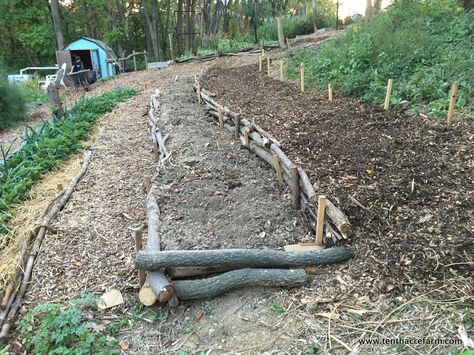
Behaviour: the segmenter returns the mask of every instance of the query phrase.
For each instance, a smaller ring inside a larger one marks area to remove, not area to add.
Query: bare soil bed
[[[302,165],[316,184],[319,192],[333,199],[348,215],[354,226],[354,236],[348,242],[357,252],[357,257],[348,264],[346,279],[354,292],[371,295],[402,292],[409,288],[416,293],[427,287],[446,285],[450,279],[456,279],[457,287],[450,287],[456,295],[461,289],[469,293],[472,288],[474,211],[473,151],[474,127],[472,122],[462,122],[448,128],[445,123],[406,115],[401,110],[392,109],[387,111],[368,103],[335,95],[334,101],[329,103],[326,93],[307,92],[301,93],[296,85],[258,75],[258,66],[250,65],[231,69],[214,67],[203,79],[202,87],[216,95],[217,101],[249,118],[255,118],[255,122],[279,139],[284,150],[292,160]]]

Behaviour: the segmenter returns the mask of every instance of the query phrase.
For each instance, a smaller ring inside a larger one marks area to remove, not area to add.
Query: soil
[[[444,123],[406,115],[401,111],[393,109],[387,111],[368,103],[335,95],[333,102],[329,102],[326,93],[301,92],[296,85],[260,76],[256,65],[232,68],[216,68],[208,72],[203,79],[202,87],[217,95],[217,101],[250,118],[277,138],[291,159],[302,166],[319,188],[318,192],[326,195],[344,210],[354,225],[355,234],[347,243],[355,249],[358,255],[349,265],[347,276],[355,292],[374,296],[381,293],[402,292],[408,287],[417,290],[442,284],[453,277],[460,277],[468,290],[472,284],[474,213],[473,149],[474,129],[472,122],[462,122],[450,127]],[[361,204],[353,203],[354,198]]]

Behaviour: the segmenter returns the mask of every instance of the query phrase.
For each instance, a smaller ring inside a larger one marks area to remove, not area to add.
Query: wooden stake
[[[148,65],[147,54],[146,50],[142,51],[144,52],[145,68],[145,70],[148,69]]]
[[[284,64],[282,59],[280,62],[280,80],[284,81],[282,80],[284,80],[283,64]]]
[[[301,92],[304,92],[305,87],[304,78],[304,64],[305,63],[301,62],[300,67],[300,80]]]
[[[262,50],[261,56],[264,57],[265,57],[265,50],[263,47]]]
[[[259,56],[259,73],[263,72],[262,71],[262,58],[263,60],[262,56]]]
[[[249,135],[250,129],[248,127],[244,127],[244,145],[248,148],[250,148],[250,144]]]
[[[292,200],[294,208],[298,210],[300,209],[300,193],[301,195],[300,180],[299,173],[297,168],[294,164],[289,167],[290,177],[293,185],[292,188]]]
[[[222,107],[222,106],[219,105],[218,108],[218,113],[219,127],[222,128],[224,127],[224,111]]]
[[[133,50],[133,57],[134,71],[137,71],[137,66],[135,54],[135,50]]]
[[[136,253],[137,253],[142,250],[143,247],[142,242],[142,230],[143,229],[139,228],[133,231],[134,233],[134,237]],[[139,287],[140,289],[143,287],[146,278],[145,271],[141,269],[138,270],[139,282]]]
[[[235,131],[234,135],[235,139],[241,139],[239,138],[240,136],[240,114],[237,114],[235,118]]]
[[[333,92],[332,85],[330,84],[328,84],[328,97],[330,102],[332,102],[333,98]]]
[[[267,76],[270,77],[270,57],[267,57]]]
[[[458,88],[458,83],[456,82],[455,81],[452,85],[451,90],[449,107],[448,111],[447,122],[449,125],[453,123],[454,112],[455,108],[456,99]]]
[[[280,183],[282,183],[284,182],[283,179],[282,171],[279,158],[278,155],[274,154],[273,155],[273,159],[274,165],[277,175],[277,177]]]
[[[392,91],[393,83],[393,79],[389,79],[388,82],[386,96],[384,105],[384,109],[387,110],[389,109],[390,104],[390,100]]]
[[[151,178],[149,177],[145,177],[144,183],[146,195],[150,191],[151,187]]]
[[[316,237],[316,242],[319,246],[323,244],[323,235],[324,221],[326,206],[326,197],[324,196],[319,196],[318,201],[318,212],[317,216]]]
[[[196,92],[198,97],[198,103],[201,104],[201,89],[200,84],[198,81],[196,86],[197,86]]]

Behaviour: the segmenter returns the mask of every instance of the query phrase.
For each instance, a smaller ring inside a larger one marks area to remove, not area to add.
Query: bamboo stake
[[[317,226],[316,224],[316,244],[321,245],[323,244],[323,237],[324,221],[326,205],[326,197],[324,196],[319,196],[318,201]]]
[[[333,100],[333,92],[332,85],[330,84],[328,84],[328,97],[330,102],[334,101]]]
[[[300,80],[301,92],[304,92],[305,87],[304,78],[304,64],[305,63],[301,62],[300,67]]]
[[[280,183],[283,183],[283,178],[282,171],[279,158],[278,155],[274,154],[273,155],[273,159],[274,165],[277,175],[277,177]]]
[[[282,80],[284,80],[283,64],[284,64],[282,59],[279,64],[280,64],[280,80],[284,81]]]
[[[218,109],[218,113],[219,127],[222,128],[224,127],[224,112],[222,106],[219,105],[217,109]]]
[[[267,57],[267,76],[270,77],[270,57]]]
[[[262,71],[262,56],[259,56],[259,73],[263,72]]]
[[[393,83],[393,79],[389,79],[388,82],[384,107],[385,110],[388,110],[390,105],[390,100],[392,92]]]
[[[454,113],[455,107],[456,99],[458,88],[458,83],[456,82],[455,81],[452,85],[451,90],[449,107],[448,112],[447,121],[448,125],[452,124],[453,122]]]
[[[263,47],[262,50],[261,56],[264,57],[265,57],[265,50]]]
[[[136,253],[137,253],[142,250],[143,246],[142,241],[142,232],[141,228],[140,228],[133,230],[134,234],[134,238]],[[145,271],[141,269],[138,270],[139,282],[139,288],[141,289],[143,286],[145,282],[146,278]]]

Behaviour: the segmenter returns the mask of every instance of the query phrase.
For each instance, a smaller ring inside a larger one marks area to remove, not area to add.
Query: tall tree
[[[317,2],[316,0],[312,0],[312,17],[314,33],[316,33],[318,29],[317,24]]]
[[[372,0],[366,0],[366,5],[365,16],[366,20],[369,20],[372,16]]]
[[[149,31],[151,39],[153,51],[154,55],[157,60],[160,60],[160,41],[159,24],[158,1],[154,0],[148,1],[144,0],[143,5],[145,18]]]
[[[50,3],[50,7],[51,15],[55,32],[57,45],[58,50],[62,50],[65,46],[65,43],[61,25],[60,8],[59,1],[57,0],[51,0]]]

